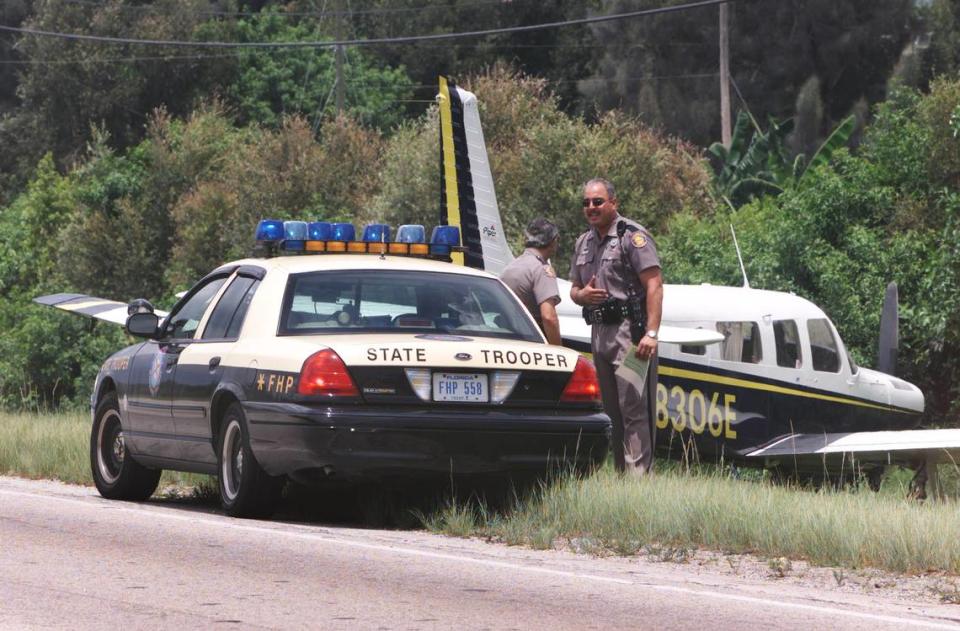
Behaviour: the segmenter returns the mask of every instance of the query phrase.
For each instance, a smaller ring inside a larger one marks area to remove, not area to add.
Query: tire
[[[156,489],[162,472],[158,469],[149,469],[136,462],[129,454],[126,448],[116,392],[109,392],[101,400],[97,407],[91,432],[90,447],[91,470],[95,484],[100,494],[105,498],[132,501],[143,501],[150,497]]]
[[[249,437],[245,415],[239,403],[234,402],[227,408],[222,422],[218,444],[218,474],[221,503],[224,510],[229,516],[245,518],[265,518],[272,515],[279,501],[285,480],[283,477],[271,477],[262,469],[251,452]]]

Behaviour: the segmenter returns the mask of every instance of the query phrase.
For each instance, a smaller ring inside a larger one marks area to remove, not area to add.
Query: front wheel
[[[103,397],[98,406],[94,418],[90,441],[90,457],[93,479],[100,494],[105,498],[135,501],[143,501],[150,497],[156,489],[160,479],[161,471],[144,467],[131,458],[127,449],[116,394],[111,392]]]
[[[222,507],[226,513],[235,517],[268,517],[273,513],[280,498],[284,481],[282,477],[270,477],[260,466],[254,457],[249,445],[249,437],[245,416],[239,403],[233,403],[227,409],[221,427],[218,452],[219,486]]]

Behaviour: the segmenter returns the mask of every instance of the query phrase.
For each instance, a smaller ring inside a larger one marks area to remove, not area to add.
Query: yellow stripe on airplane
[[[450,92],[446,78],[441,76],[439,80],[440,89],[439,96],[440,121],[441,129],[443,175],[446,186],[447,223],[460,229],[462,236],[462,229],[459,204],[459,193],[457,177]],[[464,257],[463,253],[456,252],[451,255],[453,262],[460,265],[464,265]]]
[[[725,385],[737,386],[750,389],[828,401],[887,411],[893,411],[901,413],[907,413],[903,410],[889,406],[878,405],[841,397],[819,394],[796,389],[773,385],[742,379],[711,374],[703,372],[665,366],[658,366],[658,374],[696,380]]]

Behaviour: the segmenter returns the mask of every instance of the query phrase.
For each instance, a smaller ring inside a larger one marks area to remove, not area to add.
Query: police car
[[[387,480],[423,476],[441,480],[546,474],[558,464],[582,470],[599,464],[607,452],[610,422],[601,411],[596,372],[588,359],[567,348],[547,345],[534,321],[507,287],[490,274],[450,262],[458,256],[458,228],[439,226],[428,243],[422,226],[402,226],[391,241],[387,225],[368,226],[359,240],[352,225],[265,220],[257,228],[257,241],[265,256],[223,264],[196,283],[167,314],[157,313],[143,299],[130,304],[126,331],[147,339],[108,358],[98,374],[92,398],[91,466],[98,491],[106,498],[144,500],[154,492],[162,469],[216,474],[224,511],[235,516],[267,516],[274,508],[285,480]],[[80,297],[37,301],[93,316],[110,310]]]

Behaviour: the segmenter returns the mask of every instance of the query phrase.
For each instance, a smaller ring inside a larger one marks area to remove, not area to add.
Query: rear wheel
[[[110,392],[103,397],[97,408],[91,433],[90,446],[91,469],[96,487],[104,498],[136,501],[142,501],[150,497],[157,488],[161,471],[144,467],[132,459],[128,453],[115,392]]]
[[[249,445],[249,437],[245,416],[239,403],[233,403],[228,407],[221,425],[218,454],[219,486],[222,506],[226,513],[235,517],[269,517],[274,511],[280,498],[285,478],[269,476],[260,466],[254,457]]]

